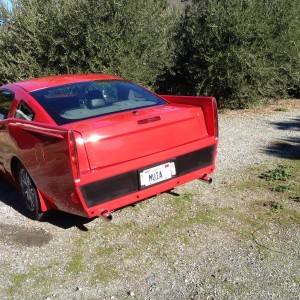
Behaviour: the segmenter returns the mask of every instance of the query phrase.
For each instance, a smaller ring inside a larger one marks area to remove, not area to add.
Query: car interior
[[[110,114],[123,111],[165,103],[162,99],[137,85],[123,81],[98,81],[94,82],[88,82],[78,83],[74,85],[62,86],[34,92],[30,93],[46,110],[58,124],[64,124],[87,118]]]

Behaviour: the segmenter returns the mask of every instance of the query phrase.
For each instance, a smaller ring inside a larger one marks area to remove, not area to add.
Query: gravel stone
[[[58,212],[44,222],[35,222],[22,215],[19,193],[7,182],[0,178],[0,299],[129,299],[221,299],[259,299],[292,300],[300,299],[300,224],[271,221],[265,224],[256,213],[255,206],[271,197],[271,191],[259,190],[240,189],[232,190],[232,186],[251,175],[251,170],[272,167],[283,161],[285,154],[276,151],[275,143],[288,143],[295,146],[295,151],[299,151],[300,139],[300,100],[284,100],[265,108],[220,113],[220,139],[216,171],[212,176],[214,180],[211,186],[197,180],[179,187],[174,192],[180,196],[166,194],[160,195],[126,208],[113,212],[113,219],[109,224],[100,218],[88,220]],[[299,202],[277,197],[290,211],[300,211]],[[244,212],[248,213],[246,221],[242,218]],[[285,107],[286,111],[275,110],[279,107]],[[253,204],[253,213],[248,211]],[[261,222],[261,227],[252,227]],[[261,211],[268,208],[260,206]],[[178,208],[174,203],[180,203]]]

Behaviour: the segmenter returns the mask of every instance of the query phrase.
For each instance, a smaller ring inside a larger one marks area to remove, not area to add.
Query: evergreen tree
[[[7,10],[4,4],[0,3],[0,18],[4,21],[0,33],[0,49],[1,53],[0,62],[0,83],[4,83],[27,78],[36,77],[52,74],[75,73],[87,73],[91,72],[115,74],[152,87],[164,68],[169,62],[170,57],[167,45],[167,33],[172,22],[171,13],[165,0],[130,0],[66,0],[62,1],[52,0],[12,0],[12,10]]]
[[[195,94],[214,95],[219,99],[221,107],[247,107],[259,98],[266,97],[285,96],[288,91],[293,92],[300,86],[299,81],[300,59],[299,61],[300,35],[299,28],[300,4],[299,0],[203,0],[199,1],[195,0],[185,11],[178,23],[173,40],[174,48],[173,57],[174,65],[172,69],[166,71],[165,75],[161,80],[161,89],[175,93],[195,95]]]

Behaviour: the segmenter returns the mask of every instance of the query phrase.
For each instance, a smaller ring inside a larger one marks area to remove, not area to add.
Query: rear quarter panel
[[[47,203],[55,208],[72,213],[82,214],[82,208],[74,204],[71,200],[71,193],[75,190],[75,186],[70,159],[69,151],[68,130],[40,124],[33,122],[13,119],[9,121],[7,126],[8,130],[8,134],[12,142],[12,155],[18,158],[27,170],[35,183],[46,203],[44,209],[48,208]]]
[[[24,165],[40,192],[42,209],[55,208],[72,213],[83,214],[82,208],[72,202],[71,195],[75,188],[75,184],[70,162],[69,147],[69,139],[68,130],[56,126],[55,123],[39,104],[25,91],[12,84],[4,87],[14,92],[15,96],[7,119],[0,121],[0,172],[8,179],[16,183],[17,178],[15,173],[13,161],[18,160]],[[14,118],[16,110],[20,101],[26,102],[35,113],[34,122]]]

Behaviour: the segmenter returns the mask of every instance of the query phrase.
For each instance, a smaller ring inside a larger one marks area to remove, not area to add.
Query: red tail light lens
[[[218,109],[217,102],[215,98],[213,98],[214,113],[215,123],[215,137],[218,138],[219,136],[219,132],[218,117]]]
[[[71,130],[69,133],[69,152],[70,158],[73,174],[75,181],[79,181],[80,177],[79,168],[79,164],[77,152],[76,143],[75,137],[73,132]]]

